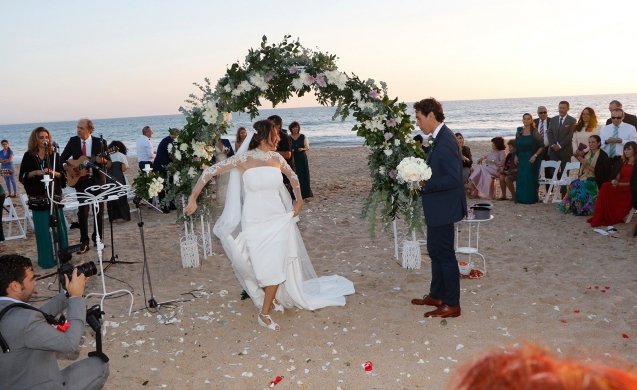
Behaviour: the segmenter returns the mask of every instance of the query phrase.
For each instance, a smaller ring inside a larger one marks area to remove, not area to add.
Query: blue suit
[[[462,170],[462,159],[458,143],[453,132],[444,123],[436,137],[427,157],[427,161],[432,171],[432,176],[425,184],[421,192],[421,196],[427,230],[427,247],[432,263],[432,276],[429,297],[441,300],[449,306],[458,306],[460,293],[459,272],[454,246],[454,224],[464,218],[467,213],[467,204],[464,190]]]

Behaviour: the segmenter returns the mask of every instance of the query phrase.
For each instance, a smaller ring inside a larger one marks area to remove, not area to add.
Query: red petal
[[[574,312],[575,313],[580,313],[580,310],[579,309],[575,309]]]
[[[567,320],[562,319],[559,321],[565,324],[567,324]]]
[[[629,337],[629,335],[625,334],[624,332],[622,335],[623,338],[628,339]]]

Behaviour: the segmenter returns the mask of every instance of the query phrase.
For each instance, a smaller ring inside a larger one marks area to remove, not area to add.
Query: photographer
[[[56,358],[56,352],[65,353],[77,351],[85,328],[86,316],[86,299],[82,297],[85,287],[86,277],[74,270],[71,279],[64,275],[69,298],[62,291],[39,309],[51,315],[59,315],[65,308],[68,328],[64,330],[50,325],[44,315],[39,311],[21,307],[15,307],[5,313],[0,320],[0,332],[10,351],[0,354],[0,389],[98,389],[103,386],[108,376],[108,365],[97,357],[88,357],[60,370]],[[27,302],[34,292],[36,283],[31,260],[16,254],[0,255],[0,311],[12,304]]]

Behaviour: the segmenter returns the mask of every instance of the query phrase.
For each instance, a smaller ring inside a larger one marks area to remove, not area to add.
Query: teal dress
[[[531,164],[530,159],[541,145],[540,141],[533,134],[525,136],[522,133],[523,127],[518,127],[516,135],[516,153],[518,160],[518,172],[516,184],[517,185],[515,199],[515,203],[532,204],[538,202],[538,190],[539,186],[538,181],[539,171],[539,167],[541,163],[541,158],[536,158],[535,162]]]
[[[310,184],[310,171],[306,151],[299,149],[305,148],[305,135],[301,133],[296,141],[291,137],[295,168],[295,172],[300,183],[302,196],[303,199],[313,197],[313,193]]]

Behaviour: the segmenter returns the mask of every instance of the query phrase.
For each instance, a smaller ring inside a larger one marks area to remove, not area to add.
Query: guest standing
[[[633,173],[631,178],[630,185],[632,197],[632,206],[634,210],[632,211],[637,211],[637,169],[633,169]],[[632,233],[633,237],[637,237],[637,218],[632,218],[634,219],[633,224],[633,228]],[[1,230],[0,233],[1,235]]]
[[[140,170],[143,170],[146,165],[151,165],[154,159],[153,146],[151,139],[153,132],[152,128],[149,126],[145,126],[142,130],[142,135],[139,136],[136,142],[136,151],[138,159],[138,165]]]
[[[107,182],[116,183],[119,185],[126,185],[125,173],[128,169],[127,150],[126,146],[120,141],[111,141],[109,146],[109,150],[116,147],[118,151],[110,155],[111,161],[111,167],[108,168],[109,177]],[[130,208],[127,195],[123,195],[118,198],[119,199],[108,201],[107,205],[107,209],[109,220],[112,221],[119,219],[126,221],[131,221]]]
[[[424,317],[456,317],[461,315],[459,269],[454,248],[454,224],[466,217],[467,207],[465,195],[463,190],[461,153],[453,132],[444,123],[444,115],[442,105],[433,98],[428,98],[414,104],[417,125],[425,134],[433,136],[434,141],[427,157],[427,161],[432,171],[432,177],[424,183],[421,194],[427,232],[427,248],[431,261],[431,280],[429,293],[420,298],[412,299],[411,304],[435,306],[436,309],[425,313]]]
[[[461,150],[463,167],[463,183],[466,183],[472,171],[472,164],[473,164],[471,151],[469,147],[465,145],[465,141],[463,135],[460,133],[455,133],[455,136],[459,144]]]
[[[612,124],[612,111],[619,109],[623,111],[623,107],[622,103],[617,100],[612,100],[609,104],[609,105],[608,109],[611,114],[611,118],[607,118],[606,125],[608,125]],[[624,115],[623,122],[631,125],[637,128],[637,116],[628,113],[624,113]]]
[[[492,151],[486,155],[479,158],[475,167],[469,178],[467,188],[469,197],[474,198],[493,199],[494,195],[494,179],[497,179],[504,162],[506,156],[504,140],[502,137],[496,137],[491,139],[492,147]]]
[[[277,115],[273,115],[267,118],[274,123],[276,129],[279,133],[279,137],[280,137],[276,151],[283,157],[288,165],[295,171],[295,164],[294,157],[292,151],[292,141],[290,137],[287,133],[282,126],[282,118]],[[282,174],[283,182],[288,191],[293,199],[295,199],[294,191],[293,190],[289,179],[286,175]]]
[[[173,144],[179,133],[179,130],[175,128],[168,129],[169,135],[163,138],[158,146],[156,155],[152,165],[153,171],[158,173],[158,175],[164,179],[165,183],[173,179],[167,177],[167,168],[170,163],[170,156]],[[162,212],[167,213],[177,208],[172,200],[168,205],[162,205]],[[160,203],[164,204],[165,190],[162,190],[158,195]]]
[[[72,159],[76,161],[83,156],[87,157],[104,168],[110,167],[110,160],[106,157],[99,155],[105,151],[107,145],[106,141],[100,138],[92,136],[94,129],[94,124],[90,119],[84,118],[79,120],[76,128],[77,135],[70,138],[61,155],[61,159],[68,167],[68,160]],[[77,215],[80,231],[81,248],[78,253],[82,254],[89,250],[88,222],[90,205],[79,206]],[[76,191],[81,192],[85,192],[87,188],[97,185],[102,185],[106,183],[104,175],[97,169],[90,169],[87,175],[80,177],[75,186]],[[104,207],[102,202],[100,202],[97,218],[97,225],[93,219],[93,229],[92,240],[95,247],[97,233],[103,238],[103,215]]]
[[[245,127],[239,127],[236,134],[235,145],[235,151],[238,151],[241,146],[241,145],[246,138],[247,136],[247,131]]]
[[[13,163],[14,154],[9,145],[9,141],[5,139],[1,141],[2,149],[0,152],[0,168],[7,171],[4,177],[5,182],[7,189],[9,197],[16,197],[17,192],[17,188],[16,181],[14,176],[15,170]]]
[[[507,200],[506,192],[507,187],[512,196],[511,199],[515,201],[515,182],[517,178],[518,166],[516,157],[515,140],[512,139],[507,141],[508,152],[503,165],[502,170],[499,174],[499,178],[501,193],[502,194],[499,200]]]
[[[523,116],[523,126],[517,128],[516,135],[516,154],[518,163],[517,186],[515,199],[515,203],[532,204],[538,202],[538,181],[540,162],[539,156],[541,155],[543,148],[543,143],[539,133],[535,127],[531,114],[525,113]]]
[[[623,151],[622,164],[619,172],[615,178],[610,182],[604,183],[601,188],[596,202],[593,216],[587,220],[592,227],[601,226],[608,226],[611,231],[612,225],[623,222],[632,206],[632,196],[630,187],[630,183],[633,173],[635,161],[637,154],[637,143],[630,141],[624,145]]]
[[[570,162],[573,152],[572,142],[574,127],[576,121],[574,117],[567,114],[570,106],[568,101],[560,101],[558,107],[559,115],[553,117],[549,123],[548,133],[549,145],[549,159],[560,162],[561,170],[563,170],[567,162]],[[554,174],[551,170],[549,177]]]
[[[0,209],[0,242],[3,242],[5,239],[3,231],[2,222],[3,209]],[[6,193],[4,189],[0,183],[0,207],[3,207],[4,201],[6,198]]]
[[[65,178],[63,172],[62,161],[58,153],[54,151],[52,144],[52,137],[49,131],[43,127],[38,127],[31,132],[28,142],[27,150],[24,155],[20,165],[19,178],[29,198],[28,205],[32,213],[38,256],[38,265],[43,268],[50,268],[56,266],[51,237],[49,229],[50,204],[45,185],[42,181],[44,175],[49,175],[54,181],[48,185],[54,186],[55,195],[61,196],[62,188],[65,184]],[[57,237],[59,249],[65,249],[68,245],[67,229],[64,217],[62,204],[52,209],[58,211],[55,215],[57,222]]]
[[[571,183],[565,196],[559,206],[560,210],[565,213],[571,213],[575,215],[591,215],[593,212],[599,189],[604,183],[610,180],[610,171],[611,169],[610,160],[605,152],[600,149],[601,141],[599,135],[590,135],[588,142],[588,151],[581,157],[576,157],[581,164],[578,178]]]
[[[293,157],[296,167],[296,173],[300,182],[303,200],[314,196],[313,195],[310,185],[310,173],[307,155],[306,153],[309,149],[309,142],[306,136],[300,133],[300,124],[296,121],[291,123],[289,127],[292,144]]]
[[[590,135],[599,134],[600,127],[598,124],[598,120],[594,110],[589,107],[585,107],[582,111],[578,120],[575,126],[572,143],[574,154],[574,160],[584,155],[588,150],[588,143]]]

